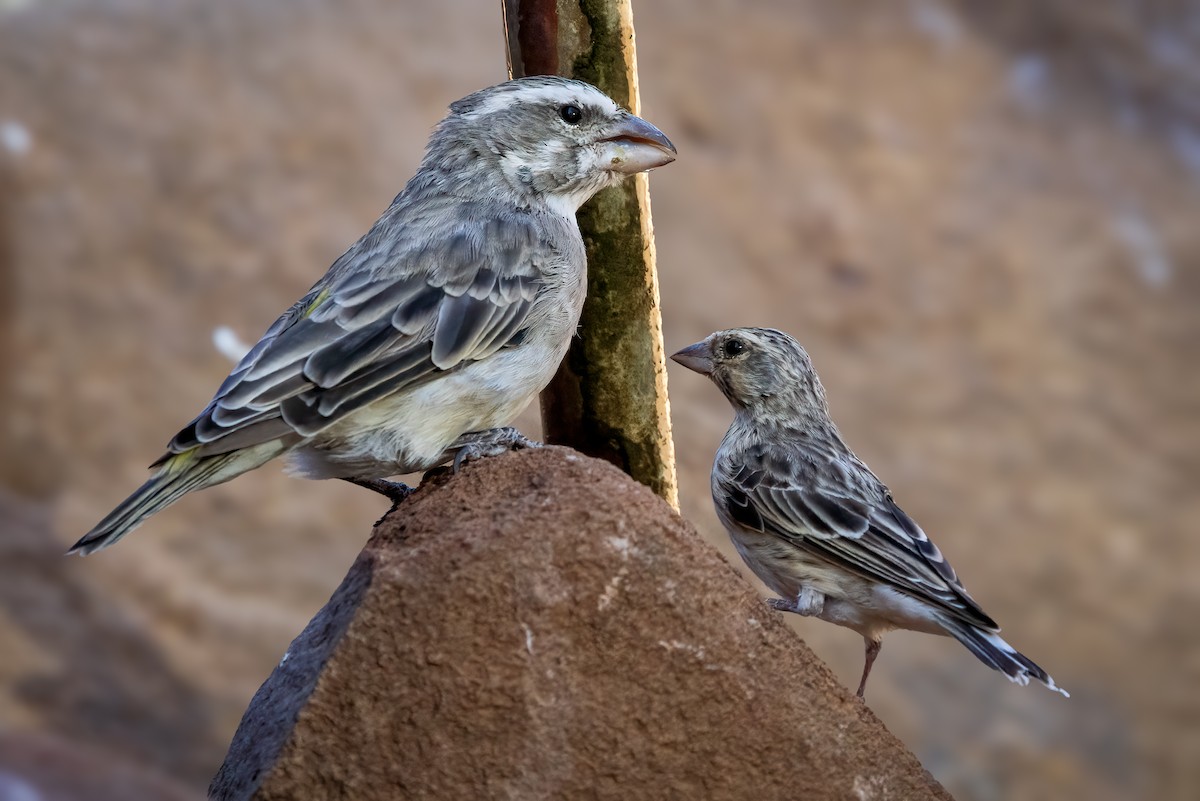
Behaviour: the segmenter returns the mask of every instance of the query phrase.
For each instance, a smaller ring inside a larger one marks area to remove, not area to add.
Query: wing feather
[[[389,392],[395,383],[411,384],[424,376],[432,375],[438,372],[430,357],[431,343],[424,342],[363,369],[351,379],[320,393],[317,398],[317,412],[323,417],[329,417],[337,413],[346,403],[354,401],[358,407],[364,406],[363,395],[383,385]]]
[[[333,388],[358,371],[375,363],[384,354],[394,349],[401,335],[392,325],[390,319],[378,319],[363,327],[349,331],[339,338],[315,349],[304,359],[301,374],[317,388]]]
[[[197,447],[208,453],[221,453],[288,435],[312,436],[360,408],[414,384],[457,369],[520,340],[537,296],[544,288],[542,273],[553,253],[526,216],[508,215],[495,220],[481,214],[479,220],[458,223],[446,237],[404,247],[402,240],[389,251],[376,228],[333,265],[327,278],[279,318],[224,382],[209,406],[171,441],[169,451],[176,454]]]
[[[996,624],[972,599],[938,549],[880,485],[881,499],[874,504],[841,488],[836,489],[781,470],[761,470],[757,464],[736,464],[723,471],[717,482],[726,501],[725,512],[738,523],[779,537],[792,545],[868,579],[888,584],[907,594],[934,605],[974,625],[996,630]],[[815,464],[811,460],[784,460],[789,464]],[[751,460],[757,463],[766,455],[753,453]]]

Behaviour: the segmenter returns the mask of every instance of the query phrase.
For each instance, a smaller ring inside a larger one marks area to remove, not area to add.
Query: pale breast
[[[541,290],[526,319],[522,342],[415,386],[406,387],[354,413],[299,447],[292,458],[292,470],[308,477],[381,477],[429,469],[447,460],[446,449],[463,434],[509,425],[552,379],[577,328],[586,291],[585,249],[574,219],[541,212],[538,223],[547,241],[555,244],[533,254],[541,275]]]
[[[731,538],[742,559],[762,581],[782,598],[795,599],[804,587],[810,587],[825,596],[825,605],[819,619],[852,629],[869,638],[875,638],[892,629],[900,628],[938,634],[944,633],[932,608],[927,604],[885,585],[867,580],[771,535],[735,526],[730,529]]]
[[[510,425],[551,380],[566,352],[582,308],[582,292],[575,298],[563,292],[532,313],[527,341],[419,385],[403,389],[352,414],[295,451],[291,461],[292,471],[311,478],[346,477],[382,477],[428,469],[446,461],[446,449],[463,434]]]

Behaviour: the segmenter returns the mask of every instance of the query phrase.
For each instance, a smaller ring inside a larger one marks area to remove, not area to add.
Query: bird
[[[575,213],[586,200],[628,175],[666,165],[676,159],[677,149],[658,128],[626,110],[590,83],[551,76],[512,79],[457,100],[431,134],[417,171],[367,233],[345,251],[300,300],[284,312],[232,370],[203,411],[172,438],[149,480],[78,541],[68,553],[89,554],[114,543],[147,518],[188,493],[220,484],[286,454],[291,473],[310,478],[341,478],[381,492],[398,503],[411,489],[387,477],[488,455],[531,443],[508,425],[551,380],[577,328],[586,291],[586,254]]]
[[[731,404],[736,414],[717,451],[711,473],[711,489],[718,516],[744,562],[779,598],[769,599],[771,608],[823,620],[857,631],[865,640],[865,662],[857,694],[861,699],[885,633],[898,628],[954,637],[980,660],[1022,686],[1033,679],[1066,696],[1045,671],[998,636],[999,628],[968,593],[951,566],[914,520],[897,505],[891,492],[846,444],[830,416],[825,391],[804,348],[790,335],[771,328],[739,328],[720,331],[673,354],[672,360],[711,379]]]

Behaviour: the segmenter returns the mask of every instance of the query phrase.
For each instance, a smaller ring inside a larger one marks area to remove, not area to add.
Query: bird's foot
[[[348,482],[373,491],[385,496],[392,501],[392,505],[387,514],[393,511],[416,490],[401,482],[397,482],[376,478],[347,478],[342,479]]]
[[[819,616],[823,611],[825,596],[810,587],[804,587],[794,600],[776,598],[768,599],[768,604],[775,610],[795,613],[802,616]]]
[[[456,474],[463,465],[476,459],[499,455],[512,450],[542,447],[542,443],[528,439],[516,429],[512,427],[503,427],[465,434],[458,438],[450,449],[456,451],[453,462],[453,470]]]

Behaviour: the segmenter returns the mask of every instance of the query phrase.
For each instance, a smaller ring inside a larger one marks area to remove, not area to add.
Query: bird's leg
[[[865,662],[862,677],[857,692],[857,696],[861,699],[865,699],[865,688],[871,668],[881,649],[881,640],[875,639],[865,638]]]
[[[373,491],[383,495],[392,501],[392,505],[386,513],[373,524],[377,527],[389,515],[396,510],[405,499],[416,490],[401,482],[397,482],[376,478],[366,478],[342,477],[345,481]]]
[[[456,474],[463,464],[476,459],[498,455],[508,451],[528,448],[541,447],[542,443],[530,440],[513,427],[503,427],[465,434],[459,437],[447,450],[455,452],[453,463],[453,469]]]
[[[768,600],[769,605],[775,610],[790,612],[803,616],[819,616],[823,610],[825,596],[810,586],[804,586],[796,599],[791,600],[774,598]]]
[[[373,491],[383,495],[392,501],[393,509],[416,490],[403,483],[376,478],[366,478],[346,477],[342,480]]]

